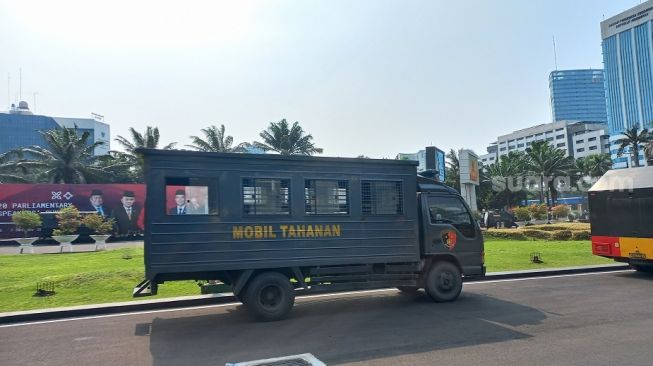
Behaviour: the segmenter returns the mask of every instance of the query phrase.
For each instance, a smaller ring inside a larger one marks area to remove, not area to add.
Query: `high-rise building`
[[[103,117],[98,115],[93,115],[93,118],[74,118],[52,117],[41,115],[35,115],[30,111],[27,102],[20,102],[17,107],[13,105],[8,113],[0,113],[0,154],[14,149],[27,147],[35,145],[43,146],[45,142],[44,138],[39,132],[65,127],[70,128],[77,128],[79,133],[88,132],[90,136],[88,143],[90,144],[100,140],[104,143],[94,149],[94,155],[103,155],[108,153],[110,149],[110,126],[103,121]]]
[[[558,70],[551,72],[549,78],[550,98],[553,122],[562,121],[580,121],[607,122],[606,103],[604,85],[604,75],[603,70],[582,69],[580,70]]]
[[[621,157],[617,157],[617,147],[615,142],[624,130],[637,126],[641,128],[649,128],[653,122],[653,0],[650,0],[601,22],[601,30],[604,68],[605,72],[605,87],[613,167],[618,168],[631,166],[636,157],[630,157],[629,152]],[[638,158],[642,166],[646,164],[642,153]]]

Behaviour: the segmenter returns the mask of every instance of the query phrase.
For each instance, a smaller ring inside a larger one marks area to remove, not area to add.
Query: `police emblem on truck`
[[[287,224],[281,224],[279,225],[259,225],[237,226],[232,227],[232,240],[249,239],[265,239],[288,238],[310,238],[333,237],[341,237],[341,224],[328,224],[324,225],[316,224],[301,225]]]
[[[457,235],[455,231],[451,230],[444,230],[441,237],[444,245],[450,251],[454,249],[457,242]]]

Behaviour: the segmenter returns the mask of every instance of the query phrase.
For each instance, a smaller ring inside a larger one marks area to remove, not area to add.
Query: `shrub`
[[[31,211],[17,211],[12,216],[12,220],[16,226],[24,232],[24,236],[26,236],[29,230],[33,230],[41,226],[42,222],[41,218],[39,214]]]
[[[559,230],[590,230],[590,225],[587,223],[573,223],[559,222],[554,224],[544,224],[531,226],[530,228],[535,229],[550,231]]]
[[[572,238],[572,232],[569,230],[561,230],[557,231],[553,231],[551,236],[553,240],[560,240],[564,241],[569,240]]]
[[[576,231],[573,231],[572,234],[572,240],[590,240],[591,238],[590,231],[586,230],[580,230]]]
[[[523,234],[521,230],[509,229],[495,229],[491,230],[484,231],[484,236],[487,238],[501,239],[518,240],[528,240],[528,238]]]
[[[71,235],[76,233],[81,223],[80,220],[80,215],[79,211],[76,207],[71,205],[62,209],[56,214],[56,218],[58,222],[58,229],[53,230],[53,235]]]
[[[519,221],[529,221],[530,219],[530,213],[528,208],[526,207],[518,207],[513,210],[513,211],[518,222]]]
[[[559,204],[553,207],[552,208],[552,213],[556,218],[560,218],[567,217],[570,213],[571,211],[568,205],[564,204]]]
[[[530,228],[528,229],[521,230],[525,236],[530,237],[528,238],[538,239],[551,240],[552,236],[550,232],[543,230]]]
[[[101,215],[97,214],[90,214],[85,216],[82,220],[82,224],[88,228],[92,230],[99,235],[106,235],[111,233],[113,229],[113,219],[104,219]]]
[[[547,206],[544,204],[533,204],[528,207],[531,217],[532,218],[536,220],[542,220],[547,218]]]
[[[571,222],[572,222],[577,219],[576,215],[575,215],[571,213],[567,216],[567,217],[570,223]]]

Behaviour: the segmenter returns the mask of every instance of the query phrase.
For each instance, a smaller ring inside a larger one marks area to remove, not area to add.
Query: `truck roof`
[[[653,166],[648,167],[644,167],[623,169],[615,169],[607,171],[590,189],[589,192],[606,191],[632,190],[634,189],[653,188]]]
[[[335,157],[322,157],[298,155],[262,154],[238,153],[227,153],[205,152],[186,150],[171,150],[153,149],[139,148],[134,151],[143,155],[156,156],[154,155],[164,156],[185,156],[189,157],[198,156],[207,157],[205,156],[224,157],[239,159],[251,159],[275,161],[303,161],[308,162],[312,161],[341,163],[345,162],[360,163],[389,164],[389,165],[418,166],[418,161],[408,160],[381,159],[361,158]]]

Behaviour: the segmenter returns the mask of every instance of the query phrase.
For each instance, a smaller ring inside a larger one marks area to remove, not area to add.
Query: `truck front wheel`
[[[426,277],[425,290],[432,299],[437,302],[446,302],[455,300],[459,295],[462,289],[462,279],[461,274],[457,266],[449,262],[441,261],[442,262],[437,262],[432,265]]]
[[[243,299],[245,304],[258,319],[265,321],[273,321],[282,319],[287,316],[294,304],[295,295],[293,287],[289,281],[284,275],[274,272],[265,272],[258,275],[248,283]]]

